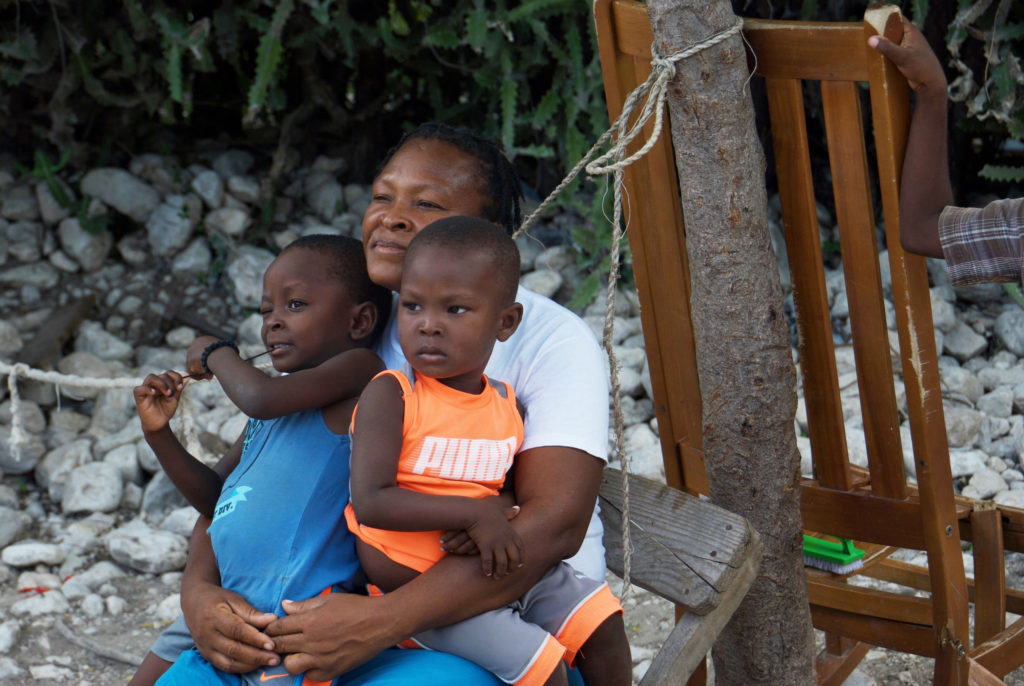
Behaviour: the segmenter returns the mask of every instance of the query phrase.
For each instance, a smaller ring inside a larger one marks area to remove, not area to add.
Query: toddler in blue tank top
[[[187,378],[174,371],[149,376],[133,391],[144,435],[169,477],[193,506],[211,522],[208,529],[223,587],[236,593],[267,617],[263,627],[281,613],[282,599],[306,599],[334,589],[351,590],[360,572],[352,538],[345,526],[342,513],[349,499],[349,427],[353,408],[363,387],[384,365],[370,347],[390,314],[391,292],[369,281],[360,241],[337,236],[315,235],[301,238],[287,246],[266,271],[260,312],[263,318],[262,337],[276,370],[287,375],[270,377],[241,360],[233,343],[200,336],[190,347],[186,364],[191,378],[216,377],[232,401],[250,418],[245,430],[214,469],[189,454],[168,428]],[[179,657],[158,683],[247,683],[287,674],[280,664],[248,674],[232,675],[218,672],[193,649]]]

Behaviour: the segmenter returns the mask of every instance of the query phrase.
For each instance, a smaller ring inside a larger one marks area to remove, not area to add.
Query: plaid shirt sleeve
[[[1024,198],[993,201],[983,208],[944,207],[939,219],[939,235],[952,284],[956,286],[988,282],[1020,282],[1024,276]]]

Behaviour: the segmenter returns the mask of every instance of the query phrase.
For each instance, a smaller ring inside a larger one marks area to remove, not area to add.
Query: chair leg
[[[973,548],[975,579],[975,624],[974,645],[978,645],[1005,629],[1006,604],[1005,585],[1005,571],[1001,514],[993,503],[977,503],[970,516],[973,539]]]
[[[818,655],[815,662],[816,679],[819,686],[841,685],[862,660],[871,646],[853,639],[830,632],[825,632],[825,647]]]

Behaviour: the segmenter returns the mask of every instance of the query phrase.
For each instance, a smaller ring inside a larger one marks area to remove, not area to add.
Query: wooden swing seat
[[[630,576],[632,583],[667,599],[686,610],[654,658],[639,686],[674,686],[684,683],[704,661],[705,656],[754,581],[762,554],[762,544],[747,520],[706,500],[635,475],[630,475],[628,495],[631,545]],[[621,536],[624,504],[622,472],[608,467],[604,472],[600,500],[608,569],[622,577],[625,558]]]
[[[846,578],[808,568],[807,577],[812,620],[825,634],[825,645],[816,662],[818,683],[841,684],[873,645],[935,658],[935,684],[992,684],[1024,662],[1024,618],[1006,626],[1006,612],[1024,614],[1024,593],[1004,586],[1004,550],[1024,550],[1024,511],[956,496],[951,475],[925,260],[902,250],[899,238],[899,182],[909,120],[908,88],[895,67],[867,46],[867,37],[880,32],[898,42],[902,29],[895,6],[869,10],[862,24],[744,20],[744,34],[756,59],[755,86],[765,91],[799,335],[799,372],[803,388],[814,473],[801,484],[804,529],[855,540],[868,552],[865,569]],[[703,460],[701,395],[690,318],[690,284],[685,230],[671,139],[664,133],[653,150],[625,171],[629,236],[668,485],[696,494],[709,492]],[[868,467],[851,465],[839,380],[816,203],[805,111],[820,106],[831,171],[831,203],[836,210]],[[632,0],[596,0],[594,10],[609,115],[618,117],[627,95],[649,75],[653,35],[644,5]],[[889,342],[874,205],[881,200],[898,341]],[[908,418],[917,483],[906,478],[900,429],[901,417]],[[927,552],[927,568],[889,557],[896,548]],[[900,593],[850,583],[855,575],[902,585]],[[965,574],[960,542],[973,543],[974,579]],[[969,603],[974,603],[975,627],[972,641],[968,619]],[[871,131],[865,136],[863,102],[868,103]],[[900,390],[894,382],[894,369],[903,377]],[[900,348],[894,360],[890,345]]]

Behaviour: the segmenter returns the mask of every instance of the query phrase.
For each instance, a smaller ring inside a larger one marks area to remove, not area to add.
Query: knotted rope
[[[623,510],[622,516],[623,576],[623,600],[631,589],[630,568],[633,549],[629,526],[629,459],[624,447],[624,420],[620,399],[619,367],[613,348],[614,313],[617,283],[620,273],[621,242],[624,231],[622,220],[622,197],[624,169],[647,154],[657,142],[663,129],[665,105],[669,83],[675,75],[675,63],[701,52],[739,33],[743,27],[743,18],[738,18],[733,25],[668,57],[661,57],[652,44],[651,72],[646,80],[630,93],[624,102],[622,112],[559,184],[524,221],[513,237],[521,236],[584,168],[591,177],[612,174],[614,206],[612,220],[612,240],[609,256],[609,276],[606,291],[605,321],[603,329],[602,344],[609,361],[615,434],[613,453],[619,460],[622,468]],[[637,151],[626,158],[626,148],[638,137],[653,115],[654,123],[651,135]],[[602,155],[594,156],[614,136],[615,140],[610,149]],[[641,100],[643,104],[631,127],[629,123]]]

